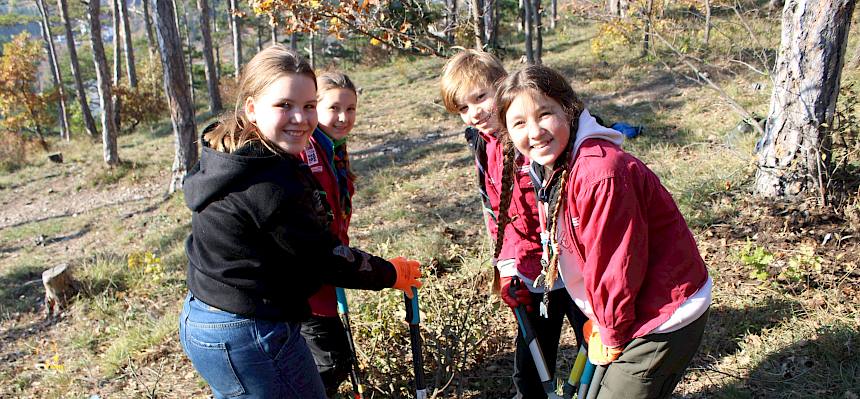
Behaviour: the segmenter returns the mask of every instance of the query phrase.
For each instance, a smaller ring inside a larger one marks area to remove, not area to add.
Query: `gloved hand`
[[[410,260],[403,257],[397,257],[389,260],[389,262],[394,266],[396,273],[396,280],[392,288],[398,289],[404,292],[408,298],[413,299],[412,287],[420,288],[423,284],[416,278],[421,277],[421,272],[419,268],[420,264],[417,260]]]
[[[623,351],[623,347],[608,347],[603,345],[598,328],[594,326],[592,321],[589,320],[584,324],[583,331],[586,342],[588,345],[588,356],[590,361],[594,364],[604,366],[609,364],[619,358]]]
[[[525,305],[527,312],[532,312],[531,297],[529,290],[522,284],[513,284],[514,276],[509,276],[507,277],[501,277],[500,282],[500,294],[502,299],[507,305],[513,309],[517,308],[520,305]]]

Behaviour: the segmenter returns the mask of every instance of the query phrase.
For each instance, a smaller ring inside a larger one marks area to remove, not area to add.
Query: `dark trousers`
[[[645,399],[660,398],[670,398],[673,391],[682,378],[687,367],[700,345],[707,322],[709,309],[694,322],[677,331],[663,334],[651,334],[632,340],[625,348],[619,359],[611,363],[607,369],[598,395],[598,399],[641,398]]]
[[[302,323],[301,332],[312,354],[321,378],[325,387],[326,394],[330,399],[336,394],[341,383],[346,380],[350,371],[352,358],[344,325],[338,317],[329,317],[311,316],[311,318]]]
[[[570,297],[566,289],[558,289],[550,293],[548,312],[548,318],[542,317],[539,313],[539,305],[542,299],[542,293],[532,293],[533,311],[526,314],[531,324],[546,361],[549,373],[553,376],[556,368],[556,359],[563,321],[566,315],[569,322],[574,329],[577,341],[577,347],[584,343],[582,328],[587,319]],[[516,345],[513,381],[517,391],[516,399],[542,399],[546,396],[530,352],[522,336],[522,332],[518,330]]]

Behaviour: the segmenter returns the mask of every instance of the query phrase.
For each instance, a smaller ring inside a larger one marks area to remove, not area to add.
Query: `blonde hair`
[[[357,97],[357,91],[355,86],[351,80],[346,74],[339,72],[325,72],[316,78],[316,82],[319,94],[332,89],[346,89],[352,91]]]
[[[447,61],[444,67],[440,83],[442,100],[446,110],[452,113],[458,113],[459,105],[468,91],[476,87],[489,87],[494,89],[507,73],[498,58],[487,52],[470,49],[457,54]]]
[[[210,147],[218,151],[230,153],[253,141],[259,141],[270,150],[277,153],[282,152],[260,133],[259,129],[249,121],[244,113],[244,104],[247,99],[258,96],[269,86],[282,77],[290,75],[299,75],[309,77],[316,84],[316,76],[309,63],[295,52],[281,44],[275,44],[257,53],[244,67],[242,71],[234,111],[223,114],[219,119],[218,126],[211,131],[203,134],[204,140],[208,142]]]

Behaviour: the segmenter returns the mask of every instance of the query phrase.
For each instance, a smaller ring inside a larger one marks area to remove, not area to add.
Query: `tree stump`
[[[64,307],[68,299],[74,294],[76,283],[72,276],[70,267],[64,263],[46,270],[42,274],[42,280],[45,291],[45,305],[46,317],[52,317],[60,314],[62,307]]]

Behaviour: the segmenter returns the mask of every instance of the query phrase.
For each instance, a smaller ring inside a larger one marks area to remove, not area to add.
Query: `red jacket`
[[[670,194],[661,184],[658,177],[639,160],[608,141],[589,138],[583,142],[576,155],[566,184],[563,209],[559,219],[559,247],[575,262],[562,262],[559,266],[564,274],[575,273],[570,267],[576,267],[582,275],[588,300],[592,307],[603,342],[608,346],[624,345],[634,338],[645,335],[668,319],[679,306],[705,284],[708,274],[692,234]]]
[[[301,158],[309,167],[314,177],[324,189],[326,199],[332,211],[331,231],[344,245],[349,245],[348,228],[351,215],[341,211],[340,191],[336,175],[334,171],[332,141],[321,131],[317,128],[309,141],[308,146],[301,152]],[[318,292],[308,299],[311,309],[311,313],[316,316],[333,317],[337,316],[337,303],[335,287],[328,285],[323,285]],[[354,186],[352,180],[348,180],[347,184],[350,197],[354,194]]]
[[[540,243],[537,202],[529,172],[530,161],[526,157],[519,155],[516,161],[516,183],[513,190],[509,215],[516,218],[506,227],[503,245],[499,259],[515,259],[518,272],[528,278],[534,280],[541,272],[540,262],[542,251]],[[483,174],[486,193],[485,204],[490,206],[493,214],[485,218],[489,233],[494,245],[497,235],[497,225],[496,216],[499,212],[503,158],[502,143],[494,136],[477,132],[479,143],[485,145],[486,165],[481,165],[482,160],[476,159],[479,175]],[[482,167],[485,173],[480,173]]]

